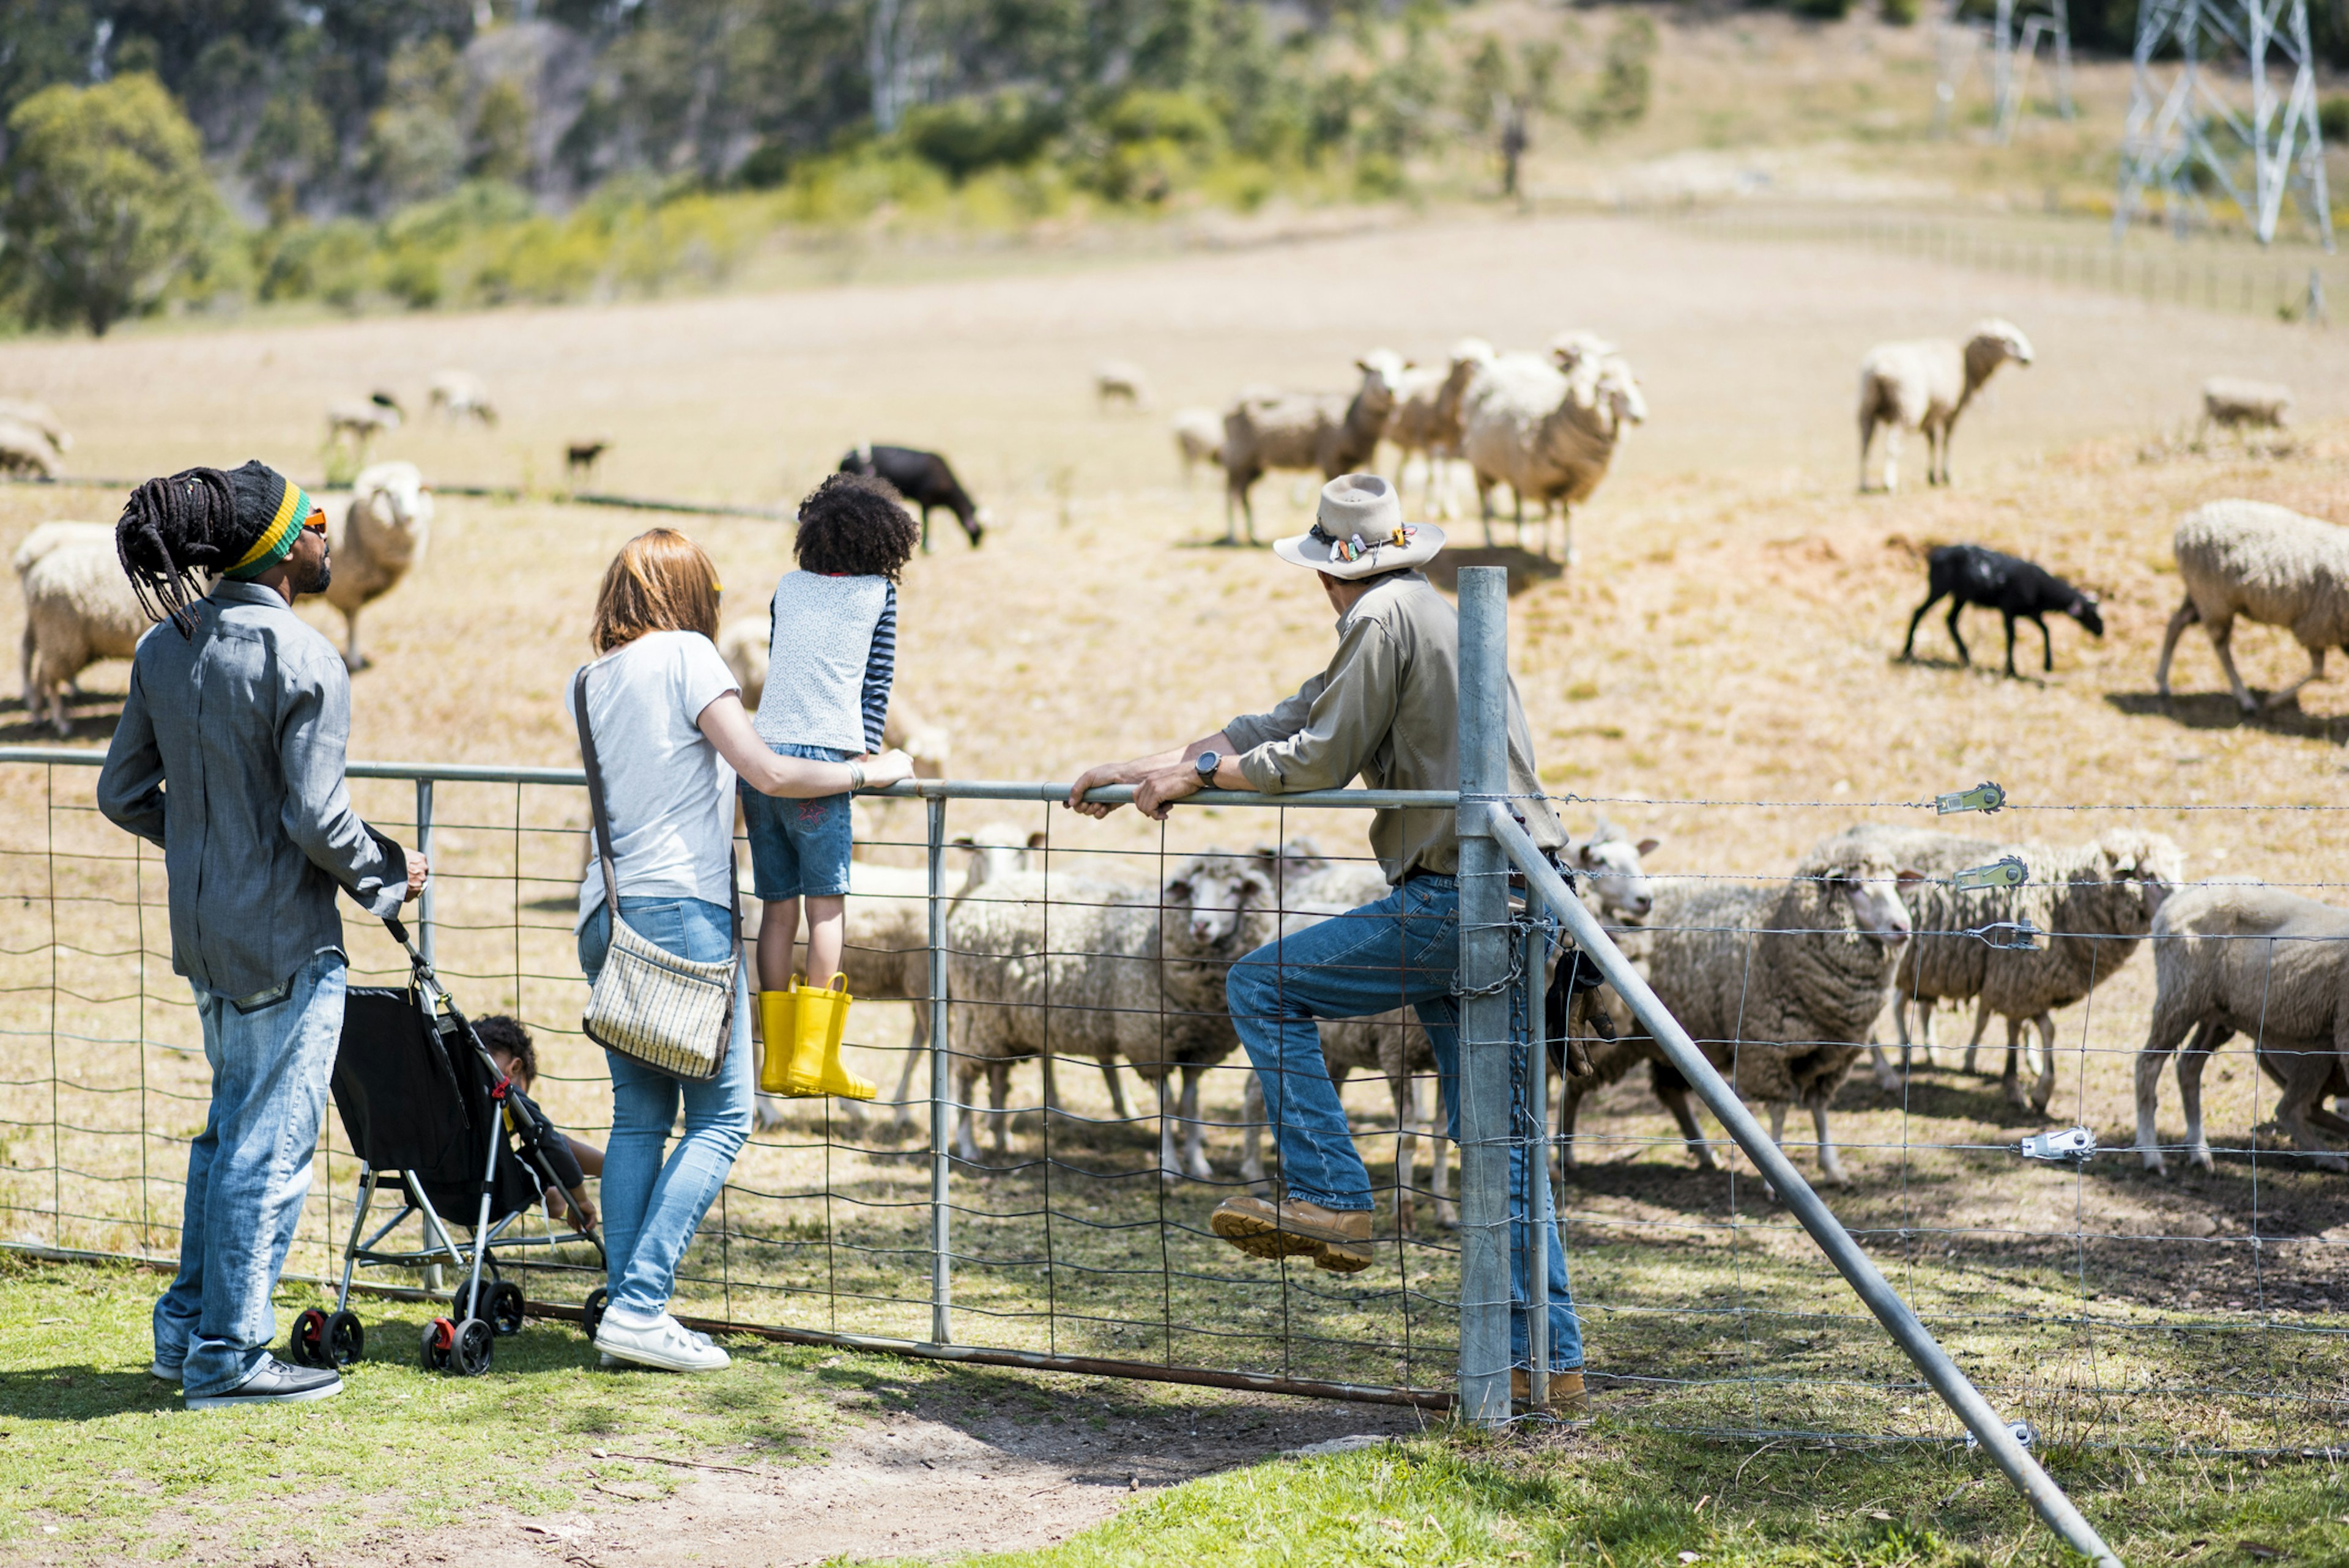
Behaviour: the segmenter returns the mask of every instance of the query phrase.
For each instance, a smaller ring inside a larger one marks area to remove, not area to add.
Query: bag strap
[[[616,923],[620,916],[615,868],[611,851],[612,836],[600,768],[588,712],[587,680],[591,665],[583,665],[575,676],[573,691],[574,707],[591,807],[591,815],[606,898]]]
[[[615,868],[611,852],[612,836],[600,768],[589,718],[586,685],[592,665],[582,666],[574,678],[573,704],[590,800],[600,868],[605,884],[606,898],[616,923],[620,915]],[[742,939],[738,861],[730,832],[728,877],[734,954],[740,961]]]

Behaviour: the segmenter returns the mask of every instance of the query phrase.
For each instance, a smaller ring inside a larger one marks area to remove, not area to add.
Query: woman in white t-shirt
[[[725,959],[734,940],[732,830],[736,777],[763,794],[813,799],[912,776],[902,751],[836,762],[778,756],[757,736],[730,671],[714,646],[720,590],[710,558],[683,533],[658,528],[629,541],[606,572],[596,604],[585,700],[602,769],[622,916],[632,929],[667,951],[698,962]],[[754,1065],[746,986],[738,987],[731,1048],[717,1079],[689,1083],[607,1051],[616,1104],[602,1181],[608,1297],[595,1342],[605,1359],[682,1371],[713,1370],[728,1365],[727,1354],[667,1314],[677,1268],[751,1126]],[[580,890],[579,960],[592,985],[608,953],[612,918],[599,866],[592,857]],[[685,1131],[672,1150],[666,1146],[682,1103]]]

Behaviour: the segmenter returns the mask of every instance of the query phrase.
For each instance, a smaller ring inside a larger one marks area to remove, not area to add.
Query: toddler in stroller
[[[559,1130],[532,1098],[539,1072],[533,1042],[520,1020],[500,1015],[472,1020],[473,1032],[511,1086],[506,1101],[508,1123],[519,1132],[518,1122],[528,1121],[533,1130],[527,1142],[546,1150],[557,1181],[543,1194],[549,1211],[558,1219],[574,1215],[581,1228],[593,1230],[599,1221],[595,1206],[584,1189],[585,1179],[602,1175],[603,1150]]]
[[[350,987],[331,1086],[340,1119],[361,1165],[359,1190],[345,1250],[336,1312],[305,1311],[296,1322],[290,1356],[299,1364],[347,1366],[364,1355],[363,1326],[350,1309],[352,1278],[361,1266],[421,1269],[436,1291],[443,1266],[460,1274],[448,1316],[435,1316],[424,1328],[419,1354],[426,1368],[477,1376],[490,1367],[494,1336],[521,1331],[525,1301],[519,1283],[501,1277],[500,1256],[539,1251],[538,1269],[603,1276],[605,1259],[579,1152],[601,1163],[600,1152],[564,1137],[516,1085],[512,1067],[536,1068],[528,1034],[511,1019],[471,1022],[462,1015],[398,919],[384,923],[410,957],[410,987]],[[524,1229],[517,1221],[559,1194],[565,1221],[562,1228]],[[422,1230],[420,1247],[386,1247],[387,1239],[413,1215]],[[380,1186],[405,1199],[395,1212],[369,1228]],[[591,1336],[601,1315],[606,1292],[599,1285],[587,1297],[582,1315]],[[575,1243],[593,1248],[595,1262],[565,1262],[554,1254]],[[491,1040],[502,1040],[509,1061],[501,1062]],[[461,1244],[451,1226],[471,1230]]]

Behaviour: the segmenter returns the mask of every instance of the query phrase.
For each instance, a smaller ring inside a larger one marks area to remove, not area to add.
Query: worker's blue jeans
[[[1287,1195],[1338,1211],[1373,1208],[1370,1179],[1324,1062],[1316,1020],[1368,1016],[1409,1005],[1414,1009],[1432,1043],[1447,1111],[1447,1135],[1458,1139],[1458,1008],[1452,994],[1459,958],[1459,897],[1456,878],[1419,875],[1376,902],[1276,940],[1233,965],[1226,986],[1230,1016],[1260,1078]],[[1515,1140],[1510,1148],[1512,1355],[1519,1365],[1530,1365],[1526,1314],[1527,1175],[1542,1169]],[[1554,1370],[1579,1369],[1583,1357],[1563,1246],[1554,1224],[1547,1231],[1551,1351]],[[1531,1006],[1540,1007],[1537,979]]]
[[[754,1068],[747,988],[739,975],[730,1048],[716,1078],[688,1083],[615,1052],[605,1052],[614,1090],[614,1119],[600,1186],[607,1272],[607,1308],[645,1318],[667,1312],[678,1268],[750,1131],[754,1100]],[[686,898],[668,900],[626,899],[625,918],[631,928],[669,953],[703,963],[725,959],[734,941],[732,913],[713,902]],[[598,908],[578,933],[582,969],[592,985],[607,957],[611,933],[608,903]],[[671,1150],[667,1143],[682,1106],[685,1131]]]
[[[305,1199],[344,1016],[347,962],[338,951],[318,952],[276,993],[236,1002],[197,989],[195,1000],[213,1088],[205,1126],[190,1147],[177,1277],[152,1312],[156,1365],[179,1367],[184,1391],[192,1397],[225,1394],[247,1381],[266,1356],[276,1329],[271,1300]]]

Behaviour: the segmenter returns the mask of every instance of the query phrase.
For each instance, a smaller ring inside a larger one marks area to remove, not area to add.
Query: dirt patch
[[[1146,1401],[1068,1377],[1022,1381],[1040,1407],[1019,1416],[981,1415],[958,1389],[926,1398],[833,1440],[824,1459],[798,1468],[732,1463],[719,1455],[663,1497],[643,1480],[591,1481],[580,1507],[532,1518],[495,1506],[461,1525],[428,1532],[393,1532],[314,1559],[354,1568],[450,1563],[479,1568],[564,1562],[605,1567],[721,1563],[739,1568],[782,1568],[845,1556],[887,1559],[1036,1548],[1060,1542],[1166,1487],[1307,1446],[1356,1435],[1397,1436],[1420,1429],[1418,1413],[1393,1407],[1333,1405],[1257,1396],[1185,1395],[1177,1401]],[[613,1451],[614,1468],[634,1475],[642,1468]]]

